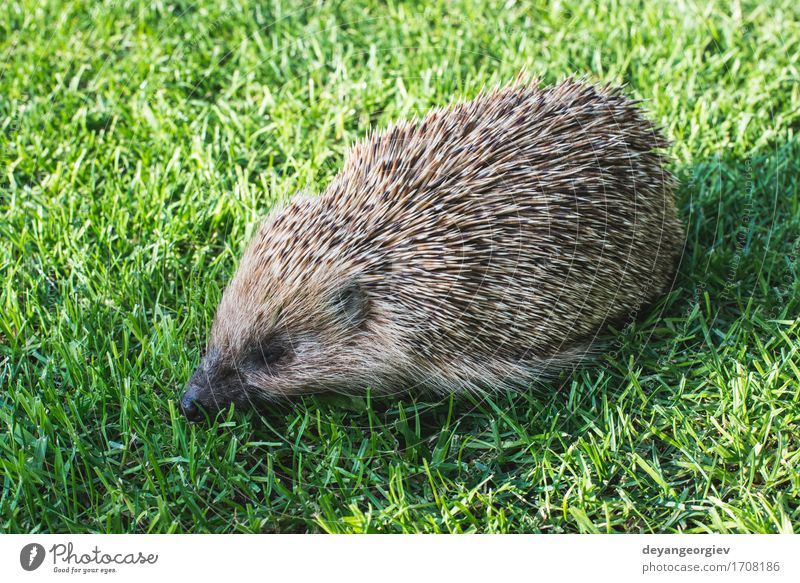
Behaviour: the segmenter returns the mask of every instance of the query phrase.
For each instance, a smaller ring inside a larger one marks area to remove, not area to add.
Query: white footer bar
[[[330,536],[326,535],[1,535],[0,540],[0,573],[3,581],[106,581],[118,583],[168,577],[191,581],[237,582],[254,580],[287,582],[386,581],[488,582],[585,580],[590,581],[686,581],[762,581],[767,582],[800,581],[800,538],[790,535],[417,535]]]

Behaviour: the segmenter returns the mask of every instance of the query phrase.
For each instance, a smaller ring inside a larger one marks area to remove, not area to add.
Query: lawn
[[[800,8],[791,0],[724,2],[514,2],[229,1],[10,1],[0,11],[0,532],[800,532],[800,139]],[[303,188],[319,193],[337,172],[347,146],[373,129],[510,80],[524,67],[550,84],[572,73],[626,85],[671,138],[671,167],[679,178],[678,206],[688,237],[676,288],[638,322],[614,332],[609,351],[587,367],[532,391],[481,398],[313,398],[260,414],[226,411],[211,425],[186,423],[175,402],[200,355],[216,304],[252,229],[274,203]]]

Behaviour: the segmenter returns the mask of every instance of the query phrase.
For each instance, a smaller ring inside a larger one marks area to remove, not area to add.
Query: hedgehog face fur
[[[190,380],[180,405],[190,419],[199,416],[198,405],[212,412],[233,404],[248,406],[313,392],[373,390],[384,392],[423,388],[441,392],[516,388],[582,360],[607,322],[628,318],[663,292],[672,280],[683,237],[672,199],[673,179],[663,166],[664,139],[619,90],[568,80],[548,89],[521,82],[482,94],[474,100],[430,112],[420,122],[400,123],[353,146],[340,173],[319,198],[299,196],[270,216],[258,229],[219,305],[204,358]]]
[[[299,228],[301,220],[320,225],[328,211],[316,198],[296,197],[288,207],[273,213],[260,227],[246,250],[239,267],[223,296],[211,330],[207,352],[191,379],[182,401],[184,412],[192,413],[195,403],[212,412],[233,403],[243,406],[259,406],[276,399],[314,392],[343,390],[367,381],[382,383],[393,374],[383,360],[401,362],[387,310],[380,296],[367,293],[372,279],[357,262],[343,255],[322,253],[316,239],[318,232]],[[339,244],[334,238],[328,241],[331,246]]]
[[[239,405],[256,405],[282,397],[289,397],[305,393],[342,388],[380,374],[379,353],[391,353],[390,345],[378,349],[374,340],[380,302],[370,300],[358,276],[335,261],[318,265],[312,270],[284,271],[291,268],[281,261],[279,239],[291,233],[280,227],[282,221],[289,221],[286,214],[279,213],[262,225],[246,251],[238,270],[223,296],[211,331],[207,353],[190,381],[187,394],[212,412],[233,402]],[[299,216],[305,216],[313,202],[308,201]],[[288,212],[295,213],[300,209],[295,202]],[[384,340],[389,337],[385,333],[378,333]]]

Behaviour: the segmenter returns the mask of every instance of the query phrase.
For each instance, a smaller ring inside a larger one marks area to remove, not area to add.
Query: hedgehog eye
[[[261,365],[272,366],[277,364],[284,359],[288,352],[284,345],[273,343],[259,345],[251,354],[248,359],[252,364]]]
[[[338,310],[342,313],[349,324],[358,325],[363,321],[365,316],[367,300],[365,293],[359,284],[355,282],[350,282],[338,291],[335,302]]]

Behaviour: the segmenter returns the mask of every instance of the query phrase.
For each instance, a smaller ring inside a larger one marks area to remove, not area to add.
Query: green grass
[[[230,0],[210,3],[143,1],[8,1],[0,12],[0,532],[788,532],[800,529],[800,299],[800,143],[797,134],[800,117],[800,12],[793,0],[725,2],[554,2],[317,2]],[[592,366],[561,378],[551,389],[484,399],[431,400],[307,399],[263,416],[226,412],[212,426],[187,424],[176,410],[176,398],[195,364],[223,287],[253,227],[274,202],[304,187],[319,192],[337,171],[347,145],[368,131],[513,77],[524,66],[551,83],[571,73],[627,84],[673,140],[673,169],[680,178],[679,207],[689,238],[676,289],[643,320],[616,333],[616,344]]]

